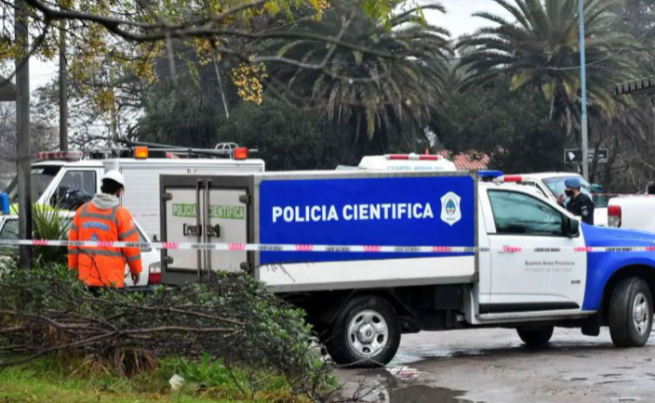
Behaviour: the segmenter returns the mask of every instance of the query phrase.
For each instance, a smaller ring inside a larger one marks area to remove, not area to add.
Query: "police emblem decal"
[[[456,194],[452,192],[447,192],[441,199],[442,210],[441,213],[441,220],[447,224],[452,226],[461,220],[461,213],[460,204],[461,198]]]

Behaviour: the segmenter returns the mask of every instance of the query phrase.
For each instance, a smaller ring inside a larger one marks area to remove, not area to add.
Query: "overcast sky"
[[[434,11],[426,11],[426,18],[430,23],[443,27],[450,31],[453,38],[472,32],[483,26],[488,26],[488,22],[478,17],[471,17],[474,12],[484,11],[504,16],[510,15],[506,10],[491,0],[436,0],[446,8],[446,14]],[[429,1],[424,1],[420,4],[433,3]]]
[[[491,0],[436,0],[437,3],[441,3],[446,8],[447,14],[431,11],[426,11],[426,17],[430,23],[446,28],[451,34],[455,38],[463,34],[469,33],[474,31],[482,26],[486,25],[484,20],[470,16],[475,12],[482,11],[486,11],[506,16],[507,12]],[[46,63],[33,59],[30,61],[31,81],[30,86],[32,90],[46,84],[57,77],[57,70],[58,62],[50,62]],[[430,0],[422,0],[420,4],[434,3]]]

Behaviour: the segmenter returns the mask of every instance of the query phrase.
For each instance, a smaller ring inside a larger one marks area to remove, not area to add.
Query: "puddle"
[[[390,399],[389,403],[466,403],[471,401],[458,398],[464,394],[464,392],[451,390],[443,388],[434,388],[426,386],[412,386],[408,387],[395,389],[390,392]]]
[[[352,395],[347,393],[344,397],[358,403],[469,403],[471,402],[460,398],[465,392],[419,385],[400,386],[391,388],[386,387],[383,383],[376,382],[365,385],[359,385]]]
[[[465,391],[452,390],[444,388],[432,387],[420,384],[421,376],[427,374],[407,366],[399,366],[395,367],[388,367],[383,370],[369,370],[350,377],[343,386],[342,393],[345,401],[352,401],[358,403],[469,403],[471,402],[459,397],[465,395]]]

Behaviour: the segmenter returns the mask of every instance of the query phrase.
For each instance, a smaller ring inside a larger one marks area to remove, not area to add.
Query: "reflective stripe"
[[[136,228],[133,229],[121,234],[119,234],[119,238],[121,241],[127,239],[132,235],[136,234],[137,232]]]
[[[100,250],[91,248],[87,248],[81,247],[82,253],[97,256],[106,256],[121,257],[123,256],[121,252],[119,251],[112,251]]]
[[[83,218],[93,218],[107,220],[111,221],[115,221],[115,219],[110,215],[100,214],[94,213],[90,213],[86,212],[88,213],[83,213],[78,217]]]
[[[109,214],[92,213],[88,212],[88,207],[89,203],[87,203],[80,214],[79,218],[93,218],[106,220],[111,221],[118,223],[116,218],[118,210],[120,206],[118,205],[114,206]]]
[[[137,255],[129,257],[125,257],[126,261],[129,262],[133,262],[137,261],[141,258],[140,254],[137,254]]]
[[[75,249],[69,249],[68,252],[69,255],[77,255],[79,254],[79,250]]]
[[[79,228],[74,224],[71,225],[71,230],[78,231],[79,231]]]
[[[117,214],[118,210],[120,206],[120,205],[117,204],[117,205],[113,207],[111,214],[111,220],[115,222],[118,226]]]

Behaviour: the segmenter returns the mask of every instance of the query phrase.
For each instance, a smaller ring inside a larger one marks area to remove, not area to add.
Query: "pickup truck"
[[[609,225],[613,227],[651,232],[655,232],[655,217],[653,213],[655,210],[655,183],[649,183],[646,188],[645,192],[632,195],[622,195],[614,197],[609,201],[608,208],[608,217]]]
[[[160,257],[161,255],[159,251],[155,249],[141,249],[142,267],[142,273],[138,283],[134,284],[129,273],[129,269],[126,264],[125,286],[133,290],[145,288],[151,285],[156,285],[160,283],[161,279]],[[15,213],[6,215],[0,214],[0,240],[6,241],[19,240],[18,221],[18,217]],[[150,241],[140,225],[135,220],[135,224],[140,238],[139,242],[149,243]],[[4,247],[0,246],[0,258],[9,256],[16,249],[9,247]],[[59,213],[66,218],[66,225],[69,226],[74,216],[74,212],[66,212]]]
[[[585,225],[535,187],[503,182],[498,172],[391,172],[387,170],[343,170],[247,174],[160,176],[162,239],[177,247],[162,252],[162,284],[177,285],[196,280],[202,271],[247,271],[277,295],[305,309],[308,321],[314,326],[335,362],[346,365],[374,366],[387,364],[395,357],[403,333],[496,326],[514,328],[527,345],[538,346],[548,343],[555,327],[578,327],[584,335],[597,336],[602,326],[607,326],[616,347],[643,347],[651,334],[655,277],[655,234]]]
[[[582,183],[581,192],[591,197],[595,204],[594,215],[594,225],[603,227],[608,226],[608,200],[606,196],[598,195],[597,186],[592,185],[580,175],[576,173],[560,172],[544,172],[540,173],[520,174],[506,175],[503,181],[532,186],[539,190],[542,195],[556,203],[558,196],[564,195],[565,181],[570,178],[576,178]],[[568,197],[565,196],[564,201],[565,206],[568,201]]]

